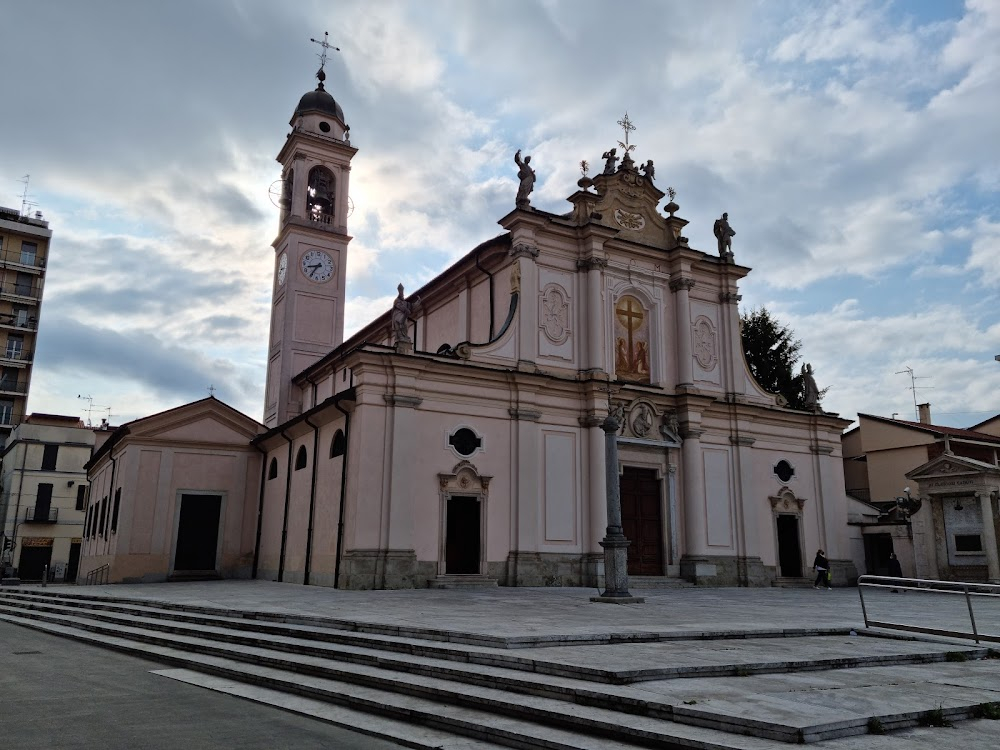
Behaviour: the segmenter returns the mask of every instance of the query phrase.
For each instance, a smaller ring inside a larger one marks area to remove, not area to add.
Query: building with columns
[[[226,495],[243,541],[227,547],[237,559],[253,558],[250,575],[258,578],[359,589],[467,585],[602,585],[607,518],[603,421],[610,410],[620,418],[618,473],[631,576],[682,578],[701,585],[758,585],[805,580],[815,551],[822,547],[831,561],[836,585],[857,577],[851,557],[840,435],[847,421],[821,411],[797,412],[754,382],[743,358],[739,328],[739,283],[751,270],[735,262],[724,231],[716,253],[689,246],[678,205],[654,184],[652,161],[638,168],[628,148],[620,162],[612,148],[600,174],[580,180],[563,213],[540,210],[529,203],[534,174],[518,153],[521,185],[513,210],[498,220],[502,229],[409,296],[401,286],[394,307],[344,340],[350,170],[355,154],[342,108],[325,89],[321,70],[319,87],[301,98],[279,157],[284,189],[275,253],[264,428],[249,442],[262,456],[259,487],[249,482],[240,513],[231,487]],[[116,580],[151,580],[174,571],[148,568]],[[122,496],[122,510],[149,502],[149,492]],[[157,514],[145,511],[126,514],[150,525]],[[131,531],[132,540],[151,537],[146,528]],[[256,536],[247,534],[246,520],[256,517]],[[214,493],[201,476],[200,492]]]
[[[844,435],[843,448],[848,494],[872,505],[877,511],[875,517],[858,524],[864,545],[864,560],[857,565],[863,573],[884,574],[888,553],[895,553],[906,576],[929,579],[1000,582],[1000,556],[997,545],[1000,529],[997,498],[1000,486],[1000,415],[965,429],[933,424],[929,403],[918,406],[918,422],[859,414],[859,424]]]

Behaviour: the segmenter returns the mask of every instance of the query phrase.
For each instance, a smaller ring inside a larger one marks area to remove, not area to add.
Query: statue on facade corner
[[[732,238],[735,234],[728,221],[728,213],[724,212],[720,219],[716,220],[713,227],[713,230],[718,242],[718,250],[721,258],[732,260]]]
[[[813,370],[810,363],[807,363],[802,366],[801,375],[804,393],[803,401],[805,408],[810,411],[818,411],[820,396],[819,390],[813,375]]]
[[[525,205],[530,202],[528,196],[533,190],[536,177],[535,171],[530,167],[531,155],[527,155],[522,161],[521,152],[519,148],[515,155],[514,160],[519,169],[518,176],[520,182],[515,201],[516,205]]]
[[[415,310],[419,305],[419,299],[408,301],[404,299],[404,288],[401,282],[398,286],[398,295],[393,304],[391,315],[391,322],[394,339],[394,343],[412,343],[409,334],[409,319]]]
[[[646,164],[640,166],[640,170],[648,180],[652,183],[654,178],[655,172],[654,164],[652,159],[648,159]]]

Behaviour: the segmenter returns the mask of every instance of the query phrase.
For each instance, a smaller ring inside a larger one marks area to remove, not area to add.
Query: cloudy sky
[[[357,154],[351,177],[348,333],[387,308],[399,280],[413,290],[481,241],[501,232],[495,222],[514,206],[517,147],[530,154],[539,178],[532,205],[559,214],[568,210],[581,158],[594,163],[622,135],[615,122],[627,111],[635,125],[636,158],[655,160],[658,184],[674,186],[692,245],[713,253],[712,221],[725,209],[734,228],[736,260],[755,269],[741,287],[744,307],[765,306],[794,329],[822,387],[830,387],[823,406],[852,419],[859,412],[913,418],[910,366],[938,424],[970,425],[1000,411],[1000,334],[1000,4],[992,0],[680,1],[611,3],[588,0],[268,1],[0,0],[0,69],[4,76],[0,123],[0,205],[20,207],[21,176],[30,173],[30,195],[54,231],[29,410],[85,415],[82,394],[111,409],[115,424],[206,396],[211,384],[226,402],[260,419],[277,213],[267,189],[280,176],[276,156],[299,96],[313,88],[319,48],[308,40],[327,31],[340,50],[329,61],[327,87],[344,108]]]

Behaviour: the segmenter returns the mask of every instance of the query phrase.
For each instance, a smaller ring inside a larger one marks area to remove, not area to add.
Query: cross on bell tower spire
[[[620,141],[618,143],[624,150],[626,155],[632,150],[636,148],[635,144],[629,144],[629,133],[636,130],[636,127],[629,118],[627,111],[623,118],[617,121],[617,123],[624,131],[625,135],[625,139],[624,143]]]
[[[320,81],[318,89],[324,90],[325,73],[324,69],[327,59],[328,50],[332,49],[336,51],[341,51],[338,47],[331,45],[328,40],[328,32],[324,32],[323,41],[311,37],[310,41],[320,45],[322,49],[322,53],[316,54],[320,59],[321,64],[316,76]]]

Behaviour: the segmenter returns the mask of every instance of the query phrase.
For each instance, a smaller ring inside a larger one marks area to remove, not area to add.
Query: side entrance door
[[[803,576],[801,549],[799,533],[799,520],[797,516],[789,514],[779,514],[777,518],[777,533],[780,576],[797,578]]]
[[[222,499],[220,495],[182,494],[181,499],[181,507],[179,516],[174,571],[216,571],[216,564],[221,504]]]
[[[663,557],[663,530],[660,482],[654,469],[643,469],[625,466],[620,481],[623,533],[631,543],[628,549],[628,575],[662,576],[664,572]]]
[[[480,503],[478,498],[473,496],[451,496],[447,501],[446,535],[445,546],[445,574],[480,574],[481,540]]]

